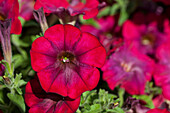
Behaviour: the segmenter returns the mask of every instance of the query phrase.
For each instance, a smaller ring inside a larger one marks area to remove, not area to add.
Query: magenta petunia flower
[[[163,92],[162,92],[164,97],[169,100],[170,100],[170,91],[169,93],[170,87],[170,44],[169,46],[170,42],[168,42],[166,43],[161,45],[158,49],[156,53],[156,55],[159,61],[155,68],[156,68],[155,70],[154,77],[156,84],[157,85],[162,87]]]
[[[81,93],[88,90],[92,90],[97,84],[99,80],[100,76],[98,69],[95,67],[101,68],[105,61],[106,55],[105,49],[103,47],[97,39],[96,37],[88,33],[82,32],[77,28],[71,25],[55,25],[50,28],[45,32],[44,37],[41,37],[37,39],[33,42],[31,52],[30,50],[31,58],[31,63],[33,68],[37,73],[38,71],[38,77],[42,86],[42,87],[46,92],[50,92],[57,93],[63,96],[68,96],[71,98],[76,98],[81,95]]]
[[[135,45],[140,51],[141,52],[145,54],[154,54],[156,49],[163,43],[167,41],[167,37],[168,38],[166,34],[164,33],[159,32],[159,30],[157,28],[157,23],[155,22],[153,22],[148,25],[143,24],[141,25],[136,25],[132,22],[128,20],[128,22],[127,20],[123,26],[123,34],[125,41],[125,42],[129,41]]]
[[[116,86],[121,84],[121,87],[125,89],[128,93],[133,94],[144,94],[144,92],[146,81],[150,80],[152,75],[153,71],[154,62],[150,58],[145,55],[140,53],[135,47],[129,46],[124,45],[124,46],[119,49],[119,50],[112,54],[105,64],[102,68],[103,74],[103,79],[107,82],[109,87],[113,90],[115,87]]]
[[[122,45],[122,41],[121,38],[115,35],[117,31],[118,26],[115,26],[115,17],[111,16],[107,16],[109,17],[104,17],[99,19],[95,19],[96,23],[98,23],[99,27],[97,28],[91,25],[83,25],[82,24],[81,29],[83,32],[87,32],[91,33],[97,37],[98,37],[98,38],[101,43],[105,48],[107,53],[110,53],[114,51],[114,49],[121,45]]]
[[[170,113],[167,109],[163,109],[155,108],[150,110],[146,113]]]
[[[82,31],[91,33],[96,36],[98,37],[105,32],[108,32],[113,31],[113,27],[115,23],[115,20],[113,16],[109,16],[105,18],[95,19],[96,22],[99,26],[99,28],[97,28],[91,25],[82,25],[81,28]]]
[[[19,2],[20,8],[19,15],[27,21],[33,18],[33,12],[35,1],[36,0],[20,0],[20,4]]]
[[[30,107],[29,112],[30,113],[73,113],[78,109],[80,101],[80,97],[79,97],[76,99],[72,99],[68,97],[63,97],[60,95],[52,93],[47,93],[42,89],[37,77],[35,77],[35,78],[28,82],[26,86],[25,93],[25,100],[26,104]]]
[[[81,14],[85,15],[83,17],[84,19],[88,19],[94,17],[98,14],[98,11],[100,6],[98,0],[85,0],[85,3],[80,0],[72,0],[69,2],[66,0],[37,0],[34,7],[36,10],[42,7],[44,8],[44,12],[48,13],[52,13],[56,14],[59,18],[63,20],[63,22],[67,22],[71,21],[75,19],[77,15]]]
[[[0,0],[0,19],[1,21],[5,21],[7,19],[12,19],[11,32],[12,33],[16,34],[20,34],[22,29],[21,23],[20,22],[18,18],[19,12],[19,7],[18,0]]]

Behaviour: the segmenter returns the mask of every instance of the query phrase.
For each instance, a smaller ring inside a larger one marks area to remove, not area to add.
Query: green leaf
[[[83,16],[80,16],[80,22],[83,24],[91,25],[97,28],[100,28],[100,26],[97,21],[96,22],[93,18],[85,20],[84,18],[83,20]]]
[[[22,78],[22,74],[20,73],[21,74],[16,74],[16,75],[15,79],[14,84],[18,84],[21,78]]]
[[[28,83],[23,80],[20,80],[18,83],[18,87],[19,87],[23,86],[27,84]]]
[[[123,111],[124,110],[118,107],[113,108],[115,109],[108,109],[107,112],[114,113],[126,113]]]
[[[97,16],[100,18],[101,17],[109,15],[110,9],[110,7],[108,6],[104,8],[105,9],[100,10]]]
[[[22,25],[22,27],[25,23],[24,17],[23,19],[20,15],[18,18],[20,21]]]
[[[148,95],[133,95],[133,98],[139,99],[145,101],[147,104],[145,106],[150,108],[153,109],[154,107],[153,101],[152,100],[152,96]]]
[[[20,88],[18,87],[15,88],[19,95],[22,95],[22,92]]]
[[[120,87],[118,93],[120,101],[120,102],[119,106],[122,107],[124,100],[123,95],[124,97],[125,90],[121,88]]]
[[[22,65],[24,60],[21,54],[16,54],[14,55],[13,56],[13,61],[15,65],[15,68],[17,68]]]
[[[127,20],[129,16],[126,10],[127,9],[121,9],[119,20],[118,23],[120,27],[126,20]]]
[[[4,77],[0,76],[0,82],[3,82],[3,78]]]
[[[90,110],[83,112],[86,113],[100,113],[102,111],[101,106],[100,104],[95,104],[90,106]]]
[[[110,15],[115,15],[120,8],[120,5],[118,4],[113,4],[111,8]]]
[[[11,40],[14,45],[18,47],[18,46],[25,47],[29,47],[29,44],[23,41],[19,38],[21,36],[13,34]]]
[[[26,24],[25,22],[24,27],[39,27],[39,24],[36,22],[32,20],[30,21],[26,21]]]
[[[3,90],[0,90],[0,102],[1,104],[5,104],[4,99]]]
[[[20,111],[24,113],[25,111],[25,105],[24,100],[22,96],[23,95],[14,94],[8,93],[7,95],[8,97],[12,102],[14,104],[20,109]]]

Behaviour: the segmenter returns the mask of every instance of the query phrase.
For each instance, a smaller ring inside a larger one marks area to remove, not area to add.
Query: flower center
[[[72,61],[76,58],[75,57],[72,53],[68,52],[61,52],[61,54],[59,54],[58,59],[63,63],[69,63],[74,62]]]
[[[124,71],[126,72],[130,72],[132,68],[132,65],[124,62],[120,62],[122,63],[120,64]]]
[[[3,21],[7,18],[2,14],[0,12],[0,20]]]
[[[155,41],[155,36],[153,34],[149,33],[145,35],[142,37],[142,44],[145,45],[153,45]]]

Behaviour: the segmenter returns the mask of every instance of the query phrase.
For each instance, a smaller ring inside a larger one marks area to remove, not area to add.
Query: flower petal
[[[65,48],[66,50],[70,50],[70,51],[74,50],[74,47],[79,40],[81,35],[81,31],[77,28],[71,25],[64,25],[64,29],[65,41]]]
[[[11,32],[11,34],[21,34],[22,28],[22,26],[20,20],[17,18],[13,18],[15,19],[12,19]]]
[[[64,34],[64,29],[63,25],[60,24],[58,25],[53,26],[46,30],[45,34],[44,35],[45,38],[50,41],[50,42],[53,46],[54,47],[58,50],[64,50],[65,49],[64,46],[64,41],[65,41],[64,37],[65,39]]]
[[[54,71],[56,70],[50,70],[43,71],[39,73],[38,74],[39,79],[42,86],[46,92],[50,92],[57,93],[64,96],[69,96],[69,97],[74,99],[80,96],[84,91],[91,90],[95,87],[96,87],[100,77],[99,71],[95,68],[89,67],[90,66],[86,67],[78,67],[74,70],[67,67],[66,68],[64,71],[62,70],[58,73]],[[45,75],[47,76],[42,76]],[[76,70],[78,71],[75,71]]]
[[[91,33],[82,33],[82,37],[81,38],[77,44],[74,51],[76,55],[77,56],[87,52],[95,48],[102,46],[99,41],[95,36],[90,34]]]
[[[80,97],[76,98],[77,99],[72,99],[68,97],[63,97],[60,95],[52,93],[47,93],[42,89],[37,77],[36,75],[35,78],[28,82],[26,86],[25,96],[25,100],[26,104],[30,107],[29,113],[35,113],[39,112],[44,113],[53,113],[51,112],[59,113],[63,113],[65,112],[70,113],[74,113],[77,109],[80,103]]]
[[[42,54],[40,53],[45,54],[46,54],[52,57],[56,57],[57,59],[57,55],[58,51],[57,53],[58,49],[57,51],[55,47],[52,47],[54,46],[50,43],[51,42],[46,39],[46,38],[42,37],[37,38],[34,42],[33,42],[31,50],[32,51]]]
[[[80,62],[85,64],[100,68],[103,66],[106,58],[106,53],[105,49],[101,46],[93,49],[92,49],[89,51],[83,54],[81,54],[81,55],[76,57]]]
[[[53,57],[49,56],[45,54],[37,53],[39,52],[30,51],[31,59],[31,64],[33,69],[38,72],[47,67],[47,66],[54,65],[54,64],[56,61],[57,60]]]

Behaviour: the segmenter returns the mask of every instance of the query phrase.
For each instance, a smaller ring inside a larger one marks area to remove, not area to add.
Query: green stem
[[[8,108],[6,113],[12,113],[12,111],[14,107],[13,103],[10,101]]]

